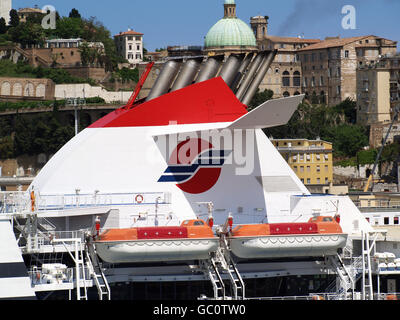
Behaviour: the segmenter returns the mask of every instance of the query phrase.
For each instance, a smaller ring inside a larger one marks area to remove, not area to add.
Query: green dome
[[[205,47],[237,46],[257,46],[255,37],[253,32],[249,26],[244,22],[237,18],[224,18],[220,20],[210,29],[205,38]],[[232,0],[226,0],[225,2],[235,2]]]

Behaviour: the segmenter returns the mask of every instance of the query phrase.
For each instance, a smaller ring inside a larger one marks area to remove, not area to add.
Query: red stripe
[[[114,111],[92,124],[89,128],[114,127],[160,126],[172,124],[194,124],[201,123],[232,122],[247,113],[245,106],[238,100],[229,87],[225,83],[222,78],[218,77],[166,94],[144,103],[138,105],[130,110],[119,109]]]

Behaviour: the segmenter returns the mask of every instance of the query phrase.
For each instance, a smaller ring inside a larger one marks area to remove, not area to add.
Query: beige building
[[[293,139],[271,139],[271,141],[303,183],[306,185],[330,185],[333,181],[333,168],[332,143],[321,140]]]
[[[10,0],[1,0],[0,3],[0,18],[4,18],[6,22],[7,26],[8,24],[10,19],[9,12],[11,11],[12,7],[12,1]]]
[[[390,71],[386,69],[363,67],[358,69],[357,70],[357,123],[364,125],[369,125],[375,123],[381,123],[390,122],[391,118],[390,111]]]
[[[250,24],[256,37],[258,48],[261,50],[278,50],[277,54],[266,76],[260,86],[260,90],[268,89],[274,91],[274,98],[286,96],[291,96],[299,94],[302,92],[301,80],[302,76],[302,70],[300,61],[298,61],[297,52],[300,49],[319,42],[322,40],[316,39],[305,39],[301,37],[283,37],[268,35],[268,16],[256,16],[251,18]]]
[[[380,57],[376,63],[360,66],[357,70],[357,122],[364,125],[381,124],[388,123],[392,120],[395,109],[400,103],[400,55],[386,55]]]
[[[133,67],[137,64],[143,61],[143,34],[129,29],[125,32],[121,32],[113,37],[116,45],[118,54],[124,58],[128,61],[131,67]]]
[[[356,72],[357,68],[375,61],[379,58],[379,55],[396,52],[397,42],[371,35],[348,38],[328,38],[325,40],[298,50],[298,57],[301,62],[303,78],[302,89],[308,98],[317,98],[319,102],[335,105],[348,98],[356,100],[357,85],[356,76]]]

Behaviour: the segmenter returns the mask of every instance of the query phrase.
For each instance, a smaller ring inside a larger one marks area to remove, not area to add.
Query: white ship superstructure
[[[339,280],[330,288],[332,297],[339,299],[354,298],[357,278],[363,277],[362,297],[372,299],[372,265],[374,229],[347,196],[311,195],[265,135],[261,129],[286,124],[303,98],[303,95],[267,101],[248,113],[242,101],[249,101],[265,75],[276,52],[266,52],[246,55],[232,55],[222,63],[218,57],[209,57],[201,64],[198,59],[169,60],[165,65],[147,99],[134,102],[109,114],[81,132],[57,152],[40,172],[26,193],[2,193],[0,220],[9,233],[14,231],[19,247],[18,262],[24,256],[34,292],[61,290],[74,291],[78,299],[88,298],[88,288],[96,287],[101,300],[113,296],[109,284],[123,282],[148,282],[211,281],[213,298],[222,299],[228,296],[238,299],[252,298],[246,295],[246,283],[248,279],[301,275],[336,275]],[[288,224],[288,228],[306,225],[315,217],[336,217],[342,229],[339,236],[319,236],[316,228],[312,237],[298,230],[295,237],[289,237],[293,230],[268,236],[268,240],[285,242],[292,254],[248,255],[245,247],[238,249],[239,256],[235,256],[229,234],[232,227],[247,224]],[[197,245],[203,240],[189,239],[192,234],[182,235],[185,221],[191,221],[206,220],[218,241],[199,247],[199,256],[191,256],[185,261],[161,258],[160,250],[139,248],[145,257],[156,251],[158,256],[149,258],[143,265],[125,255],[136,246],[151,244],[165,247],[165,254],[170,256],[183,246]],[[108,261],[103,261],[96,253],[96,242],[106,230],[136,231],[134,240],[121,237],[108,245],[99,248]],[[325,248],[323,244],[310,256],[307,245],[296,251],[296,244],[309,241],[332,241]],[[0,257],[5,264],[15,261],[2,252]],[[13,240],[7,239],[0,244],[1,249],[11,246]],[[7,287],[0,286],[0,297],[7,294]],[[223,278],[230,282],[230,292],[224,283]],[[150,230],[155,238],[148,238]],[[45,261],[44,256],[54,260]]]

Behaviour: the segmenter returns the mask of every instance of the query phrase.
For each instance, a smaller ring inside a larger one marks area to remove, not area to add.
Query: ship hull
[[[335,255],[338,249],[342,248],[345,246],[347,239],[347,234],[312,234],[308,235],[286,235],[274,236],[240,237],[230,238],[230,246],[233,253],[240,258],[250,259],[265,258],[288,257],[318,256]]]

